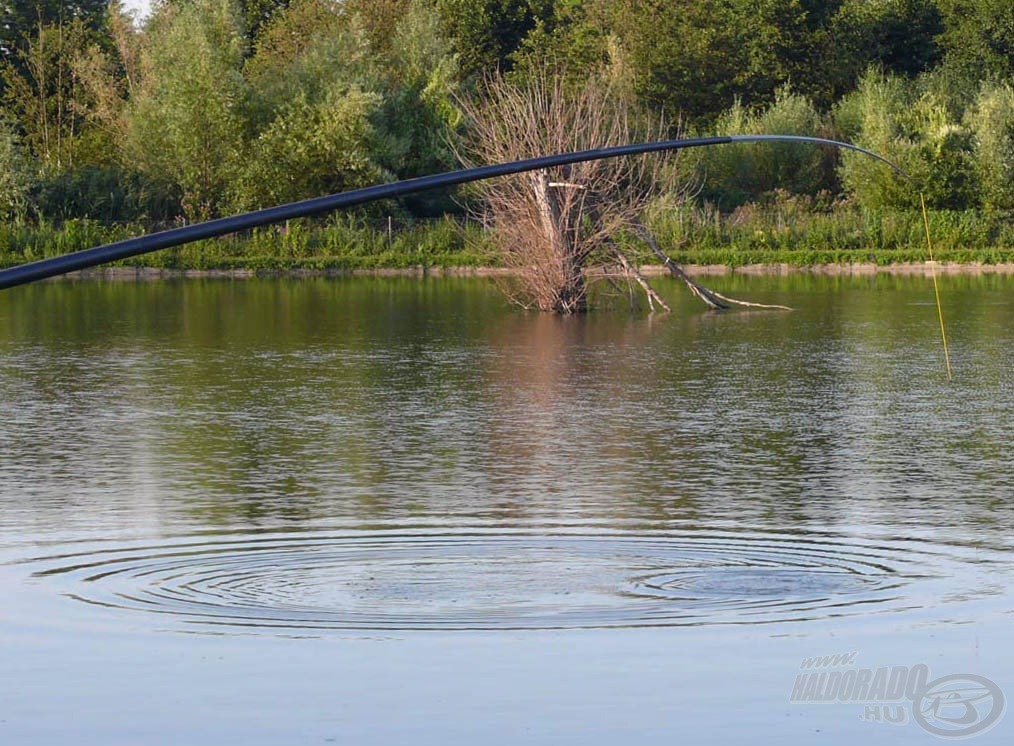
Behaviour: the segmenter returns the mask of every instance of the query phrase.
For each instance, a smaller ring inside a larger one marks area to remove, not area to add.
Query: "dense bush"
[[[862,79],[856,91],[844,98],[835,110],[835,122],[843,137],[888,158],[905,173],[900,174],[865,156],[850,152],[842,155],[841,179],[846,189],[865,206],[873,208],[918,208],[920,193],[924,194],[930,206],[947,209],[975,209],[980,203],[975,164],[975,141],[971,130],[962,123],[947,98],[931,86],[932,80],[923,80],[921,85],[871,69]]]
[[[0,220],[8,220],[17,219],[23,216],[27,205],[27,193],[30,180],[25,156],[15,133],[6,123],[0,121]]]
[[[115,167],[86,166],[79,169],[57,173],[37,180],[31,188],[31,200],[37,214],[45,218],[60,221],[82,218],[110,223],[124,221],[159,224],[173,220],[181,214],[180,196],[171,185],[159,184],[138,172],[127,172]]]
[[[989,84],[983,86],[977,99],[966,115],[967,125],[974,135],[976,152],[975,167],[983,206],[991,210],[1014,210],[1014,90],[1009,83]]]
[[[701,156],[703,194],[706,199],[718,200],[725,206],[734,206],[777,189],[802,194],[812,194],[835,188],[834,173],[835,154],[807,145],[792,143],[765,143],[728,145],[704,151]],[[715,126],[715,135],[780,134],[820,137],[827,134],[827,127],[821,116],[807,98],[783,88],[778,91],[774,103],[762,110],[750,110],[739,101],[719,118]]]

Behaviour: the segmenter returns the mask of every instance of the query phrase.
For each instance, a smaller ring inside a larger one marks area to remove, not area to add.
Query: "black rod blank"
[[[363,188],[282,205],[150,234],[0,270],[0,290],[175,246],[302,217],[316,215],[377,200],[393,198],[428,190],[518,173],[582,162],[650,153],[741,142],[793,142],[829,146],[857,151],[882,161],[904,176],[900,168],[878,154],[851,144],[822,138],[787,135],[737,135],[647,142],[546,156],[449,172]]]

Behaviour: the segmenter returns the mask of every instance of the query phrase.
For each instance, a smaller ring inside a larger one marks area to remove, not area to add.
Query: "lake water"
[[[1012,716],[1001,717],[1014,691],[1014,277],[954,276],[940,279],[955,375],[947,382],[931,283],[924,277],[797,277],[714,277],[720,292],[794,306],[793,312],[707,312],[673,283],[658,283],[674,304],[673,315],[632,314],[622,303],[584,318],[563,319],[512,310],[489,281],[469,279],[344,279],[47,283],[0,292],[0,744],[620,743],[928,743],[968,732],[976,743],[1010,743]]]

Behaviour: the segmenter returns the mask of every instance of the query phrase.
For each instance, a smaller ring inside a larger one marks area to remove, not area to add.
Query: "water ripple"
[[[805,622],[852,614],[905,610],[915,606],[913,585],[927,578],[928,568],[941,569],[941,562],[960,562],[953,547],[939,553],[930,545],[844,537],[720,531],[685,531],[664,533],[561,531],[546,533],[499,530],[443,533],[374,531],[223,536],[116,547],[28,559],[34,577],[60,583],[66,596],[117,611],[165,615],[184,628],[207,626],[252,630],[455,630],[572,629]]]

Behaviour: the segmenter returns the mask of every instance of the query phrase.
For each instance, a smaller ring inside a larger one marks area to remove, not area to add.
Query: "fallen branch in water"
[[[667,312],[671,312],[671,308],[652,287],[625,255],[618,247],[611,246],[614,255],[626,272],[628,276],[633,278],[641,287],[644,291],[647,297],[650,309],[654,312],[654,304],[656,303]]]
[[[775,304],[764,304],[746,301],[728,297],[712,290],[711,294],[725,302],[747,307],[792,311],[795,310],[791,307]]]
[[[667,255],[660,248],[657,243],[641,222],[636,221],[633,225],[636,232],[669,271],[672,276],[683,281],[693,293],[710,307],[716,310],[725,310],[729,308],[729,304],[758,308],[784,310],[792,311],[791,307],[780,305],[756,303],[728,297],[707,288],[695,282]]]

